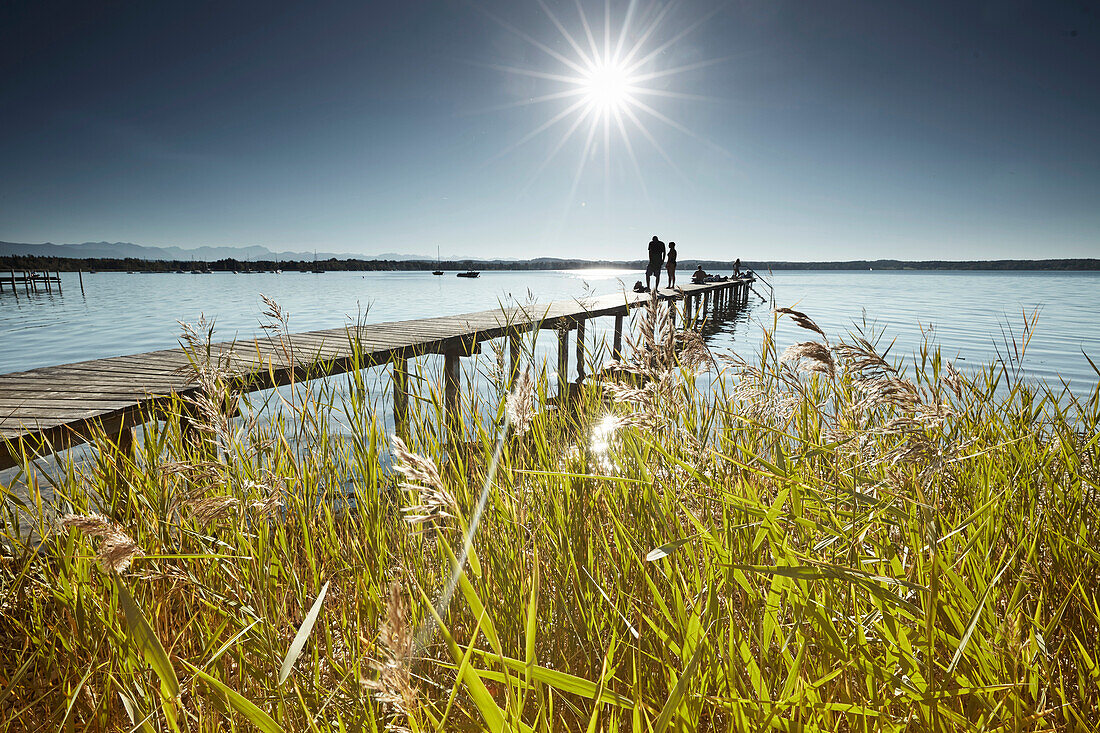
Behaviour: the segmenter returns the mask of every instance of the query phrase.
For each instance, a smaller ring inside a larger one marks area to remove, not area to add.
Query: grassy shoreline
[[[5,501],[3,537],[15,551],[0,560],[0,721],[4,729],[241,730],[477,730],[1089,730],[1100,715],[1100,388],[1071,401],[997,363],[964,378],[931,350],[905,371],[880,356],[872,334],[829,338],[804,313],[779,311],[806,329],[807,340],[781,353],[771,338],[754,362],[709,352],[693,332],[676,332],[659,306],[637,317],[631,361],[580,388],[568,404],[549,410],[551,377],[540,363],[514,379],[500,369],[489,375],[498,399],[465,404],[469,415],[495,412],[496,420],[466,420],[461,441],[448,429],[435,375],[419,373],[405,442],[383,433],[376,416],[378,399],[353,370],[344,399],[320,383],[296,385],[285,416],[267,424],[253,419],[262,406],[245,403],[240,418],[217,365],[195,360],[205,399],[177,407],[191,418],[149,424],[137,456],[118,455],[103,438],[95,465],[69,470],[54,490],[63,507]],[[694,379],[701,368],[725,372],[704,391]],[[351,428],[348,441],[327,427],[334,414]],[[28,545],[16,523],[43,538]],[[387,452],[398,471],[381,470]]]

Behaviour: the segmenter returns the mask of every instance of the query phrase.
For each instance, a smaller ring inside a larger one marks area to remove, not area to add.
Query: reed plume
[[[405,522],[416,525],[435,522],[446,517],[457,516],[457,503],[453,495],[445,487],[442,479],[434,463],[428,459],[410,451],[399,436],[391,436],[391,451],[395,459],[394,468],[408,479],[399,486],[412,492],[419,502],[403,507]]]
[[[380,621],[376,647],[376,658],[372,663],[378,673],[378,680],[361,679],[363,686],[374,691],[375,698],[388,709],[387,729],[396,733],[409,730],[401,721],[407,724],[417,702],[417,692],[411,672],[415,635],[408,621],[408,609],[402,584],[396,579],[390,582],[385,592],[385,612]]]
[[[509,424],[516,435],[524,435],[530,428],[533,420],[537,413],[536,409],[537,385],[535,380],[532,376],[529,365],[517,378],[513,389],[506,397],[506,413]]]
[[[59,521],[60,528],[75,529],[90,538],[98,538],[100,542],[96,552],[98,562],[103,570],[117,574],[123,573],[130,565],[134,558],[144,554],[142,550],[132,538],[124,531],[120,525],[97,513],[63,515]]]

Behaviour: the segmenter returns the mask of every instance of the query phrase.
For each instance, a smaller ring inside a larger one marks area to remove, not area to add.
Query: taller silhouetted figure
[[[661,277],[661,269],[664,262],[666,249],[665,244],[654,235],[649,244],[649,262],[646,272],[646,290],[650,291],[650,281],[651,277],[656,277],[656,284],[658,288]]]

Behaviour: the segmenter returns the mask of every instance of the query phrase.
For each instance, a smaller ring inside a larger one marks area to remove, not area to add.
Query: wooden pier
[[[11,270],[6,274],[0,274],[0,293],[4,292],[9,285],[14,294],[18,295],[18,286],[22,286],[26,294],[43,291],[48,292],[61,292],[61,278],[59,272],[20,271]]]
[[[482,343],[499,338],[508,338],[513,375],[519,363],[522,334],[538,328],[559,331],[558,364],[559,390],[568,388],[569,333],[575,333],[578,377],[583,379],[585,322],[593,318],[614,317],[613,353],[621,354],[624,319],[631,308],[646,305],[650,294],[630,292],[526,307],[509,307],[459,315],[339,328],[290,335],[285,342],[266,337],[211,345],[211,356],[223,362],[237,392],[242,393],[276,387],[298,381],[343,373],[355,368],[393,365],[395,423],[400,427],[407,415],[408,360],[429,354],[444,355],[444,395],[448,414],[457,416],[461,375],[460,358],[474,356]],[[133,444],[132,429],[162,414],[176,396],[190,396],[197,391],[188,354],[180,348],[40,368],[0,375],[0,469],[22,464],[23,457],[47,453],[84,443],[100,430],[121,446]],[[675,302],[685,323],[700,323],[711,314],[740,307],[748,297],[754,277],[747,276],[727,281],[658,291],[659,299]]]

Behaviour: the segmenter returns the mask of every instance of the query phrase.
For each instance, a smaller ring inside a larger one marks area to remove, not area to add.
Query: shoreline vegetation
[[[1091,730],[1100,713],[1100,387],[1073,397],[1020,375],[1032,321],[997,361],[963,376],[930,345],[903,367],[871,331],[826,335],[807,314],[781,308],[773,315],[800,325],[807,340],[784,348],[768,335],[754,360],[709,350],[695,331],[679,330],[656,301],[633,317],[626,357],[555,402],[548,365],[527,359],[519,374],[507,374],[502,352],[484,371],[492,389],[463,396],[464,422],[446,421],[440,375],[417,361],[406,434],[388,435],[377,416],[384,399],[353,369],[337,393],[330,381],[300,382],[281,392],[236,396],[204,347],[204,326],[184,330],[201,396],[147,425],[134,453],[122,453],[102,434],[91,464],[65,464],[52,489],[60,505],[44,505],[33,470],[26,502],[7,489],[0,513],[0,723],[6,729],[171,730],[565,730],[848,731]],[[272,308],[271,334],[287,338],[287,318]],[[284,408],[270,421],[257,418],[273,400]]]
[[[0,273],[8,270],[73,272],[77,271],[170,272],[212,271],[217,272],[271,272],[276,270],[308,272],[319,269],[327,271],[430,271],[438,268],[434,260],[327,259],[317,260],[240,260],[232,258],[208,261],[186,260],[151,260],[135,258],[80,258],[30,255],[0,255]],[[910,261],[888,260],[826,261],[790,262],[742,261],[741,267],[761,272],[784,270],[898,271],[903,270],[1016,271],[1100,271],[1100,258],[1078,258],[1074,259],[960,261]],[[645,270],[646,260],[621,261],[538,258],[529,260],[444,260],[437,265],[445,271],[483,270],[563,270],[608,268]],[[732,270],[734,260],[682,259],[680,270],[700,266],[708,270]]]

